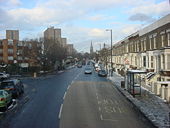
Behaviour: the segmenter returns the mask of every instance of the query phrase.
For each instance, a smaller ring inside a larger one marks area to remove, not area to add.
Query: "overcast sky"
[[[110,33],[104,30],[109,29],[113,29],[113,41],[116,42],[133,33],[145,26],[150,24],[162,17],[170,13],[170,9],[169,0],[0,0],[0,39],[5,38],[5,30],[10,29],[16,29],[20,31],[20,40],[27,38],[37,38],[43,35],[43,31],[47,28],[51,26],[62,29],[62,37],[66,37],[68,39],[68,43],[73,43],[75,47],[78,51],[89,51],[90,42],[93,41],[95,51],[96,49],[97,51],[102,43],[110,44]]]

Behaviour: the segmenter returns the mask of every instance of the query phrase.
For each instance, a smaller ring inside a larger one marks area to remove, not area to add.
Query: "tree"
[[[62,60],[66,58],[67,54],[67,50],[66,48],[62,46],[61,42],[57,41],[59,40],[45,39],[44,44],[44,54],[46,59],[47,57],[46,63],[53,68],[54,68],[54,67],[56,63],[56,61],[59,62],[60,68],[62,65]]]

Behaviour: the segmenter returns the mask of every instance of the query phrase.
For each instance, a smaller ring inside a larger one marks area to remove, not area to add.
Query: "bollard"
[[[37,76],[36,72],[34,72],[33,77],[36,78]]]

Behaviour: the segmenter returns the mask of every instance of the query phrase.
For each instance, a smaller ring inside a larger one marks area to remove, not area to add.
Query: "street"
[[[84,74],[84,68],[74,68],[63,72],[34,79],[29,78],[22,81],[25,83],[25,93],[15,110],[9,111],[9,116],[4,117],[4,123],[2,117],[1,121],[2,123],[1,127],[10,128],[74,128],[112,128],[110,127],[119,128],[151,128],[153,127],[140,113],[136,111],[132,104],[128,102],[124,96],[104,77],[99,77],[93,70],[93,74]]]

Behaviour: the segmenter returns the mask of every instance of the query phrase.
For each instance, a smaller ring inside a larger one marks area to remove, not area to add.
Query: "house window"
[[[162,35],[161,36],[161,42],[163,48],[165,45],[165,34],[164,34]]]
[[[139,41],[137,41],[137,52],[139,52]]]
[[[149,48],[151,51],[152,47],[152,35],[150,35],[149,38]]]
[[[13,60],[14,59],[13,56],[8,56],[8,60]]]
[[[170,54],[167,54],[167,70],[170,70]]]
[[[146,67],[146,56],[143,56],[143,66]]]
[[[13,40],[8,40],[8,45],[13,45]]]
[[[8,49],[8,53],[11,54],[13,54],[13,49]]]
[[[157,45],[156,44],[156,39],[157,33],[153,34],[153,49],[156,49]]]
[[[143,40],[141,40],[141,51],[143,51]]]
[[[162,58],[162,69],[165,69],[165,55],[163,53]]]
[[[156,49],[156,35],[153,39],[153,43],[154,41],[153,46],[154,44],[153,48]]]
[[[154,60],[153,62],[154,59],[152,55],[151,57],[151,68],[155,67],[154,66],[154,62],[153,64]]]
[[[18,60],[22,60],[22,56],[18,56]]]
[[[0,49],[0,53],[3,53],[3,49]]]
[[[168,34],[168,46],[170,46],[170,31]]]
[[[4,57],[0,56],[0,60],[3,60],[3,58]]]
[[[20,40],[18,43],[18,46],[23,46],[23,44]]]
[[[146,52],[146,39],[144,39],[144,49]]]

